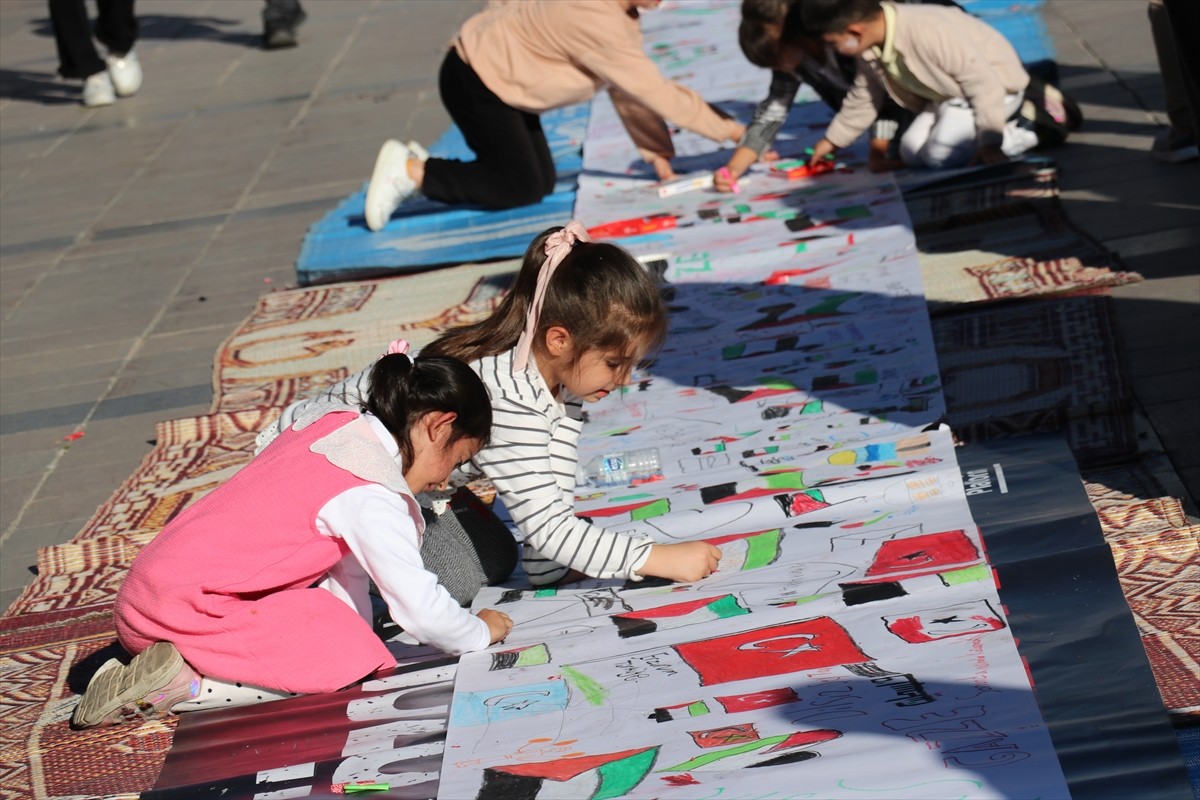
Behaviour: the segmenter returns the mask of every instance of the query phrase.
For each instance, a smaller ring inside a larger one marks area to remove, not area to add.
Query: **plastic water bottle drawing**
[[[577,479],[580,484],[588,484],[599,487],[605,487],[627,485],[638,485],[663,479],[659,450],[655,448],[645,448],[624,452],[610,453],[597,456],[585,465],[581,464],[577,470]]]

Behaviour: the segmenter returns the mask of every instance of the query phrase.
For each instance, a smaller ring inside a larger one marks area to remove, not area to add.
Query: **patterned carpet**
[[[1120,270],[1118,257],[1067,219],[1060,204],[1056,169],[1050,161],[1010,163],[904,194],[916,233],[926,297],[933,316],[971,309],[974,304],[1052,296],[1103,293],[1113,287],[1142,281],[1140,274]]]
[[[254,436],[284,404],[369,363],[398,335],[420,347],[444,328],[478,318],[494,308],[515,268],[514,262],[497,262],[389,279],[280,292],[262,297],[255,312],[230,336],[216,356],[213,411],[205,416],[159,423],[155,449],[69,543],[41,551],[37,577],[0,620],[0,794],[7,796],[118,796],[152,787],[171,741],[173,721],[82,732],[70,731],[67,722],[77,697],[96,668],[114,653],[110,608],[115,591],[133,556],[174,514],[216,486],[250,458]],[[1110,270],[1110,255],[1090,251],[1052,208],[1020,201],[980,219],[974,212],[950,225],[926,225],[925,240],[940,272],[959,272],[946,296],[958,309],[937,319],[935,330],[952,419],[961,436],[979,438],[1064,427],[1081,462],[1096,465],[1134,456],[1126,391],[1105,297],[1077,297],[978,305],[987,301],[1091,290],[1132,279]],[[1200,715],[1197,621],[1197,531],[1163,490],[1134,467],[1088,474],[1088,489],[1108,536],[1168,710],[1181,715]],[[1025,253],[1013,243],[1034,241],[1034,229],[1059,232],[1060,245],[1049,235]],[[1073,257],[1062,253],[1072,240],[1080,248]]]
[[[1023,433],[1062,430],[1082,468],[1128,460],[1137,453],[1131,413],[1132,393],[1121,365],[1111,297],[1068,297],[984,307],[933,319],[933,329],[951,426],[963,441],[978,441]]]
[[[1123,590],[1137,623],[1164,705],[1171,714],[1200,722],[1200,537],[1200,525],[1190,523],[1178,500],[1165,496],[1165,491],[1145,465],[1137,464],[1083,474],[1085,487],[1099,517],[1117,567]]]
[[[200,417],[158,424],[156,447],[70,543],[39,551],[37,577],[0,620],[0,678],[4,687],[0,700],[0,795],[18,797],[107,796],[151,787],[170,746],[174,720],[83,731],[72,731],[67,723],[79,695],[99,665],[121,651],[114,644],[111,608],[115,593],[134,555],[175,513],[210,490],[250,457],[255,432],[266,419],[258,411]]]

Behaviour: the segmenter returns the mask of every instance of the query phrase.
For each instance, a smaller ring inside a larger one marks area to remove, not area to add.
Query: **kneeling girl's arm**
[[[419,641],[455,655],[482,649],[505,636],[512,625],[506,616],[490,610],[481,611],[478,616],[459,606],[431,572],[424,568],[420,555],[419,538],[414,515],[421,513],[414,500],[396,494],[378,485],[355,487],[339,495],[323,507],[319,521],[325,523],[332,534],[343,539],[365,572],[377,585],[395,623]],[[367,594],[365,578],[360,585],[344,587],[362,611],[361,598]]]

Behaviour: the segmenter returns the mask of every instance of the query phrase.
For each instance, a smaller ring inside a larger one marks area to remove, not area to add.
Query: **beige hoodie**
[[[981,20],[953,7],[946,6],[894,4],[896,28],[889,32],[895,49],[914,78],[940,96],[963,98],[969,102],[975,114],[978,144],[1000,144],[1005,123],[1004,95],[1023,91],[1030,80],[1014,48],[1003,35]],[[839,148],[848,146],[871,125],[888,94],[909,111],[920,112],[931,104],[930,100],[899,87],[888,77],[873,48],[859,55],[856,81],[826,133],[826,139]]]
[[[673,153],[662,118],[718,142],[740,136],[739,124],[716,113],[696,92],[665,78],[644,51],[639,21],[628,13],[624,0],[524,0],[493,5],[464,22],[454,45],[460,57],[471,66],[484,84],[506,104],[534,114],[587,100],[607,85],[620,115],[636,145],[643,150],[670,157]]]

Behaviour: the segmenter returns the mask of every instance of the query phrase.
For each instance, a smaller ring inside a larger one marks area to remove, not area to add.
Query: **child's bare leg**
[[[419,190],[422,186],[424,181],[425,167],[425,162],[418,158],[409,158],[407,162],[406,169],[409,177]]]

